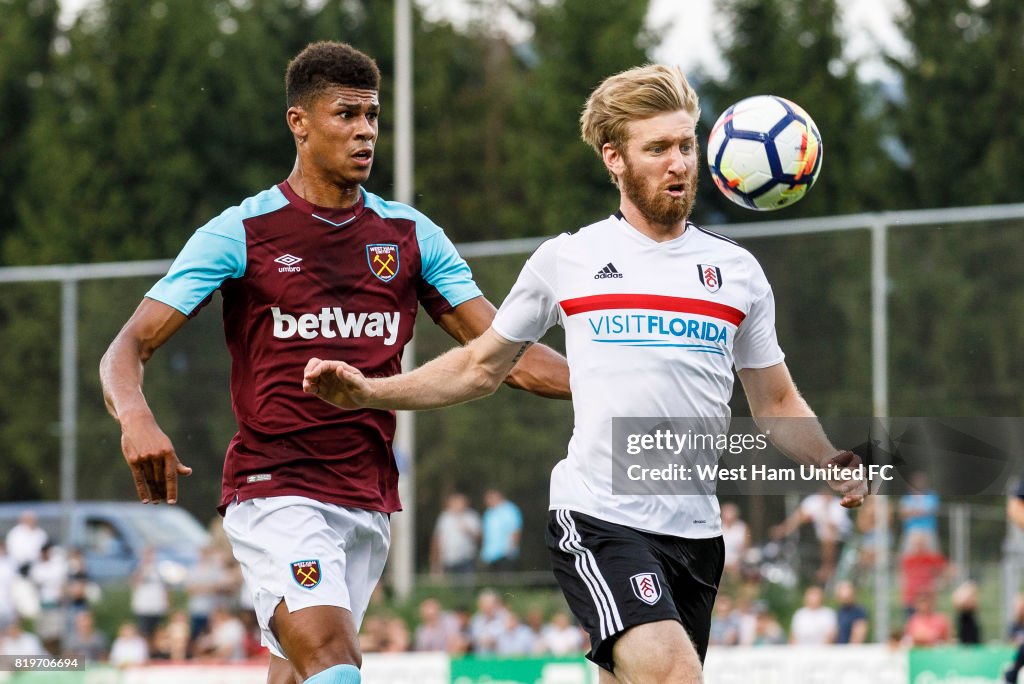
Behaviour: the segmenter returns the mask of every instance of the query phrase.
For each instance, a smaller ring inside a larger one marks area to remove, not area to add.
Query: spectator
[[[169,608],[169,598],[167,588],[159,572],[155,551],[151,546],[144,549],[138,566],[131,578],[131,609],[136,618],[140,633],[149,641],[157,626],[166,618]]]
[[[88,572],[83,551],[77,548],[72,548],[67,556],[67,582],[65,590],[68,606],[72,614],[83,611],[88,610],[91,603],[98,598],[101,592],[98,586],[91,579]]]
[[[190,572],[185,583],[185,589],[188,595],[188,610],[190,617],[190,633],[196,637],[207,631],[210,615],[215,608],[227,606],[226,593],[231,586],[231,575],[219,550],[210,545],[202,548],[196,565]]]
[[[820,491],[805,498],[791,515],[780,524],[772,528],[772,536],[779,540],[791,534],[804,523],[812,523],[814,531],[820,547],[820,563],[815,575],[817,581],[823,585],[830,580],[835,570],[840,545],[848,534],[852,526],[846,509],[842,507],[840,500],[826,487]]]
[[[359,635],[360,650],[364,653],[374,653],[383,651],[387,641],[387,623],[384,617],[377,615],[372,615],[365,617]]]
[[[15,608],[12,592],[16,571],[13,564],[6,553],[4,545],[0,542],[0,629],[4,628],[18,618]]]
[[[23,630],[19,620],[15,620],[6,627],[0,640],[0,655],[41,656],[50,655],[40,638],[34,634]]]
[[[476,654],[491,654],[495,652],[498,639],[505,630],[507,622],[507,611],[503,605],[497,593],[492,590],[484,590],[478,595],[477,605],[478,609],[470,621],[469,629],[472,651]]]
[[[835,593],[838,604],[837,619],[837,644],[862,644],[866,642],[868,631],[868,617],[866,609],[857,603],[854,585],[848,581],[841,581],[836,586]]]
[[[709,645],[722,646],[733,646],[738,645],[740,627],[738,619],[734,614],[732,598],[728,595],[720,592],[716,600],[710,626]]]
[[[582,630],[571,622],[570,616],[564,611],[559,611],[552,616],[551,622],[542,629],[540,640],[540,652],[560,657],[579,654],[583,651],[584,643],[584,636]]]
[[[756,636],[757,618],[760,611],[764,609],[763,603],[754,600],[756,596],[744,587],[737,598],[736,607],[733,612],[738,626],[738,644],[742,646],[749,646],[753,644]]]
[[[440,602],[432,598],[428,598],[421,602],[419,609],[420,623],[416,629],[413,643],[415,651],[425,651],[448,652],[458,637],[459,629],[456,616],[443,612]]]
[[[477,547],[481,537],[481,523],[479,514],[470,507],[466,495],[456,492],[447,497],[445,508],[438,517],[431,542],[430,559],[431,572],[438,574],[448,574],[466,577],[472,575],[474,569]]]
[[[948,563],[945,557],[937,551],[930,549],[928,535],[924,533],[912,533],[909,538],[908,548],[900,561],[903,582],[902,593],[903,602],[908,615],[912,612],[918,596],[922,594],[935,594],[948,570]]]
[[[28,577],[36,588],[39,597],[40,611],[35,624],[36,631],[51,652],[56,652],[64,627],[63,613],[61,604],[68,578],[67,563],[62,550],[50,543],[43,547],[41,559],[30,568]]]
[[[929,647],[949,643],[951,636],[950,621],[946,615],[934,611],[934,597],[932,593],[925,592],[918,595],[915,601],[913,613],[907,621],[904,630],[904,645],[916,647]]]
[[[391,617],[386,620],[384,647],[381,650],[386,653],[403,653],[411,650],[411,640],[408,628],[404,620],[399,617]]]
[[[874,567],[875,561],[878,551],[878,545],[879,539],[877,535],[876,524],[879,509],[877,497],[867,497],[861,507],[857,510],[855,524],[856,530],[860,537],[857,561],[861,570],[869,570]],[[891,507],[886,507],[886,527],[891,530],[892,514]]]
[[[483,515],[482,526],[483,539],[481,553],[481,559],[489,570],[502,572],[515,569],[515,562],[518,557],[522,525],[522,517],[519,508],[505,497],[498,489],[489,489],[485,494],[485,503],[487,507]]]
[[[899,512],[902,523],[902,536],[904,552],[908,550],[912,538],[916,535],[925,541],[927,549],[932,552],[939,552],[937,519],[940,503],[939,497],[931,488],[927,472],[917,471],[911,475],[911,488],[917,493],[901,496],[899,504]]]
[[[472,616],[469,608],[465,605],[457,605],[453,611],[454,620],[457,631],[457,635],[449,647],[449,655],[464,656],[471,652],[472,644],[470,633],[470,624]]]
[[[743,558],[750,544],[750,535],[748,525],[740,518],[738,506],[730,501],[721,505],[721,522],[725,559],[724,572],[733,576],[739,576]]]
[[[175,661],[183,661],[191,656],[191,648],[193,637],[199,636],[191,634],[190,617],[185,611],[174,611],[164,627],[165,637],[165,646],[168,659]]]
[[[244,659],[246,634],[244,625],[235,615],[223,607],[217,607],[212,610],[209,619],[209,627],[208,632],[195,640],[194,645],[196,656],[204,659],[220,661],[237,662]]]
[[[138,631],[137,625],[131,622],[124,622],[119,628],[117,636],[112,644],[109,657],[110,664],[119,667],[137,666],[146,664],[149,659],[149,647],[146,640]]]
[[[811,586],[806,589],[804,596],[803,606],[794,613],[791,624],[790,635],[790,643],[797,645],[824,645],[834,643],[836,639],[838,627],[836,613],[832,608],[823,605],[824,599],[824,590],[818,586]]]
[[[19,517],[18,523],[7,532],[6,539],[7,553],[17,572],[23,576],[26,576],[31,565],[40,559],[42,551],[48,540],[48,535],[38,524],[37,516],[32,511],[25,511]]]
[[[1012,621],[1008,627],[1008,631],[1007,635],[1010,642],[1018,646],[1024,645],[1024,594],[1018,594],[1015,599]]]
[[[966,581],[959,585],[953,592],[951,597],[957,620],[957,635],[959,643],[969,645],[976,645],[981,643],[981,629],[977,618],[978,598],[978,588],[976,583],[972,581]]]
[[[497,635],[495,646],[495,654],[509,656],[524,656],[532,654],[536,647],[536,637],[533,631],[526,625],[521,622],[518,615],[512,611],[506,611],[504,630]]]
[[[772,613],[768,610],[766,606],[762,606],[762,610],[758,613],[756,625],[755,636],[753,646],[776,645],[781,645],[786,643],[786,635],[781,625]]]
[[[102,632],[96,629],[93,615],[88,610],[75,614],[72,633],[64,640],[64,657],[78,658],[87,664],[105,661],[108,644],[108,639]]]

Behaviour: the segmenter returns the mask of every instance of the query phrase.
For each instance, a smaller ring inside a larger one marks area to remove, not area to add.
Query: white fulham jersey
[[[550,509],[567,508],[613,523],[651,532],[689,538],[706,538],[721,535],[718,501],[714,496],[612,494],[612,419],[622,417],[727,418],[731,415],[728,404],[734,385],[733,369],[770,367],[784,359],[775,334],[773,293],[759,264],[749,252],[732,241],[688,223],[681,237],[660,243],[641,234],[618,213],[602,221],[547,241],[530,257],[492,324],[496,332],[512,342],[536,341],[556,322],[564,327],[575,420],[567,457],[554,466],[550,487]]]

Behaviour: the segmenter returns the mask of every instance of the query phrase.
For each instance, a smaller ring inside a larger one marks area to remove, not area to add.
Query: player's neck
[[[627,197],[623,196],[620,205],[620,211],[630,225],[637,231],[656,242],[665,242],[679,237],[685,232],[686,226],[685,221],[668,224],[657,223],[648,219]]]
[[[360,198],[360,188],[358,184],[350,186],[339,186],[326,180],[304,172],[297,161],[295,166],[287,178],[287,182],[294,192],[309,203],[322,207],[341,209],[352,207]]]

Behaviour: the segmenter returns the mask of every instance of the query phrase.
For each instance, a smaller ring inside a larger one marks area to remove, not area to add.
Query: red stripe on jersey
[[[586,296],[561,301],[560,305],[568,316],[593,311],[613,309],[643,309],[687,313],[717,318],[738,326],[745,317],[745,313],[731,306],[699,299],[647,294],[618,293]]]

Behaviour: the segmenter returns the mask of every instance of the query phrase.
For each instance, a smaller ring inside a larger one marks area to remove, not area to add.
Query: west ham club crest
[[[312,589],[320,583],[321,579],[321,568],[318,560],[304,560],[300,561],[292,562],[290,566],[293,578],[302,587],[306,589]]]
[[[396,276],[399,270],[399,250],[397,244],[387,243],[379,243],[366,245],[366,251],[369,267],[372,273],[383,282],[388,282]]]

